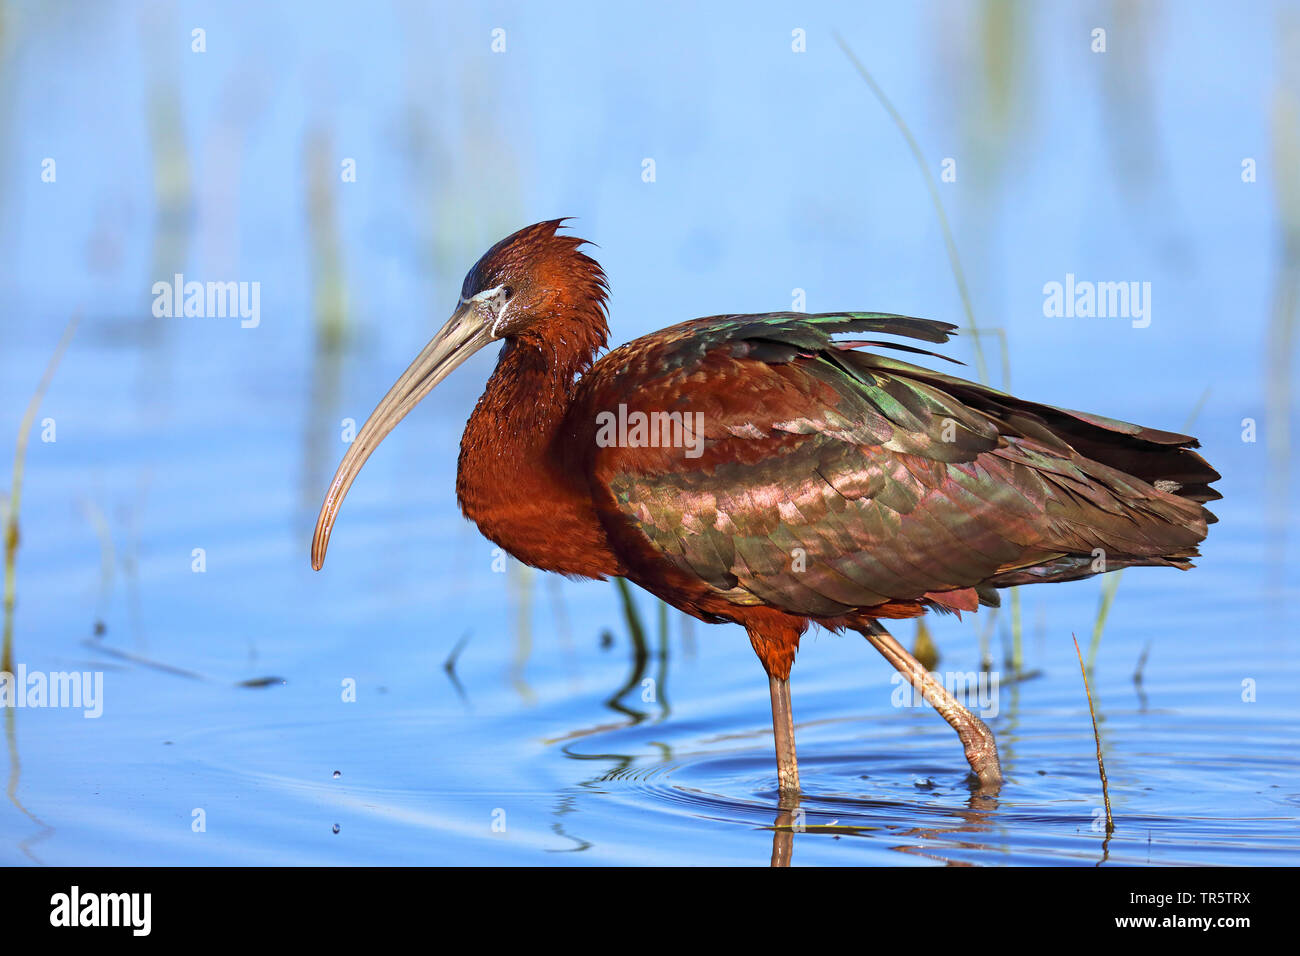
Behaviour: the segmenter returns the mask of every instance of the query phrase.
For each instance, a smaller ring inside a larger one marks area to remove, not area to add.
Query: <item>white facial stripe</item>
[[[501,311],[497,315],[496,319],[493,326],[493,334],[494,338],[498,338],[502,337],[503,329],[510,303],[508,301],[501,307]]]
[[[502,285],[492,289],[483,291],[475,295],[469,299],[461,298],[460,301],[464,304],[471,304],[491,299],[504,291],[506,286]]]
[[[459,300],[461,304],[466,305],[476,306],[482,303],[489,303],[489,309],[493,316],[493,335],[496,339],[501,337],[501,333],[510,302],[505,297],[506,286],[500,285],[492,289],[482,291],[468,299],[462,296]]]

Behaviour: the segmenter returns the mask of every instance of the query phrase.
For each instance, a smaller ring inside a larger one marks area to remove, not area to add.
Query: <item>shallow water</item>
[[[709,311],[788,308],[790,287],[808,287],[811,305],[887,308],[956,321],[962,316],[928,198],[902,143],[823,32],[797,73],[784,74],[789,28],[782,13],[700,37],[586,8],[585,33],[523,12],[512,22],[519,53],[496,74],[472,55],[435,67],[492,25],[398,8],[355,36],[327,18],[303,17],[300,46],[244,49],[244,60],[181,61],[167,82],[140,65],[168,24],[134,22],[124,6],[111,23],[23,15],[5,77],[14,155],[60,152],[60,186],[7,185],[0,435],[12,435],[66,317],[79,308],[83,322],[43,405],[26,465],[15,633],[16,659],[30,671],[103,672],[103,716],[65,708],[7,710],[0,862],[12,864],[769,864],[1300,864],[1300,666],[1293,580],[1296,496],[1270,497],[1277,468],[1264,443],[1242,441],[1242,418],[1268,419],[1264,373],[1277,225],[1267,181],[1243,195],[1238,153],[1267,150],[1271,24],[1240,17],[1220,32],[1158,20],[1150,35],[1161,70],[1153,91],[1165,187],[1133,205],[1102,141],[1057,135],[1103,102],[1087,60],[1027,61],[1019,82],[1038,91],[1014,189],[950,200],[981,315],[1003,315],[1017,393],[1177,430],[1210,388],[1194,424],[1226,495],[1197,569],[1126,571],[1091,676],[1116,831],[1106,837],[1093,734],[1071,632],[1088,651],[1100,582],[1021,589],[1025,680],[1009,680],[1010,610],[930,621],[945,674],[980,671],[982,635],[1002,681],[991,718],[1008,780],[996,797],[972,791],[956,735],[928,709],[896,706],[892,669],[857,636],[807,635],[792,676],[803,798],[783,808],[776,789],[765,675],[739,629],[693,624],[636,592],[647,637],[636,647],[612,584],[564,582],[506,567],[454,506],[458,432],[492,365],[487,353],[468,363],[389,438],[350,493],[322,573],[311,572],[306,553],[319,500],[342,449],[341,419],[362,419],[451,306],[463,271],[490,241],[523,222],[575,211],[612,276],[614,341]],[[949,148],[952,58],[923,15],[903,10],[897,22],[839,21],[932,151]],[[367,174],[336,201],[351,330],[338,351],[318,346],[302,143],[310,128],[329,130]],[[159,235],[187,274],[263,282],[262,323],[149,317]],[[1066,274],[1153,280],[1159,297],[1153,325],[1043,319],[1041,286]],[[178,234],[155,209],[154,155],[138,101],[158,84],[179,91],[195,214]],[[565,99],[537,47],[569,42],[602,81],[596,111]],[[486,121],[405,110],[469,95],[459,71],[485,80]],[[209,33],[285,37],[287,25],[211,7]],[[648,202],[638,162],[646,148],[690,173],[663,175]],[[1025,25],[1038,44],[1087,25],[1083,15]],[[809,157],[806,145],[833,135],[881,146]],[[422,130],[438,143],[477,142],[477,159],[409,145]],[[552,132],[591,123],[599,145],[570,150]],[[1222,181],[1204,167],[1204,142],[1224,143]],[[727,75],[758,63],[767,79],[735,87]],[[794,115],[808,130],[786,143],[769,137]],[[239,99],[241,77],[264,84],[261,106]],[[482,159],[510,150],[519,164],[508,176]],[[631,30],[642,40],[616,54],[604,43]],[[1210,90],[1193,82],[1206,63],[1223,71]],[[524,197],[496,196],[497,174],[522,187]],[[464,191],[491,215],[470,216],[455,202]],[[316,82],[337,91],[332,108],[310,94]],[[57,441],[39,441],[42,417],[57,422]],[[1167,90],[1199,90],[1195,110]],[[59,64],[63,85],[39,84]]]
[[[803,787],[800,818],[783,815],[775,786],[765,680],[742,632],[733,627],[683,627],[675,613],[662,637],[647,595],[639,598],[649,635],[640,668],[610,584],[564,584],[557,594],[542,578],[512,587],[492,570],[488,550],[453,522],[409,521],[363,492],[349,510],[324,573],[307,571],[302,533],[232,507],[221,513],[236,532],[198,510],[190,528],[141,528],[153,554],[106,607],[107,634],[91,637],[95,568],[33,543],[24,548],[22,622],[40,616],[46,627],[18,631],[29,669],[105,671],[103,715],[92,721],[75,710],[15,710],[8,734],[21,764],[9,779],[31,820],[5,809],[5,861],[200,863],[761,863],[790,854],[794,863],[1171,864],[1300,862],[1300,785],[1291,612],[1233,600],[1241,578],[1268,573],[1244,555],[1223,563],[1214,552],[1192,573],[1155,570],[1127,573],[1104,639],[1093,685],[1117,831],[1105,840],[1093,738],[1070,631],[1089,631],[1098,588],[1091,583],[1024,590],[1027,664],[1039,675],[1001,686],[991,724],[999,738],[1008,782],[994,799],[971,790],[956,737],[928,708],[895,707],[899,687],[887,665],[859,637],[808,635],[792,679]],[[942,672],[979,670],[979,620],[934,622]],[[186,539],[208,541],[209,571],[192,575]],[[120,651],[202,676],[183,676],[108,655]],[[520,635],[515,603],[531,593],[531,631]],[[163,488],[194,463],[161,468],[154,481]],[[1212,539],[1231,554],[1232,522],[1223,521]],[[130,591],[136,591],[141,633],[131,634]],[[235,683],[265,676],[284,679],[258,688]],[[1256,682],[1256,702],[1242,701],[1244,679]],[[442,666],[464,637],[452,675]],[[355,680],[356,702],[343,702],[346,680]],[[401,478],[393,495],[421,494]],[[193,832],[195,809],[203,811],[206,830]],[[247,459],[233,453],[226,467],[237,472]],[[405,551],[423,570],[390,559]],[[1140,686],[1131,676],[1148,648]]]

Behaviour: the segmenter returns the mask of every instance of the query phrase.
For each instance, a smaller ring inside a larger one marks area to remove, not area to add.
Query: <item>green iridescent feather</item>
[[[995,587],[1095,574],[1096,552],[1104,553],[1106,570],[1138,564],[1187,566],[1213,517],[1200,504],[1219,496],[1207,485],[1219,477],[1193,450],[1193,438],[1024,401],[989,388],[835,341],[836,333],[890,334],[942,344],[955,329],[946,323],[882,313],[772,313],[701,318],[634,341],[601,358],[581,381],[571,414],[573,431],[590,436],[593,417],[620,401],[637,411],[700,413],[705,441],[698,457],[674,450],[585,444],[603,518],[613,535],[637,535],[655,551],[737,605],[763,604],[818,618],[974,586],[986,602]],[[873,341],[869,344],[918,352],[913,347]]]

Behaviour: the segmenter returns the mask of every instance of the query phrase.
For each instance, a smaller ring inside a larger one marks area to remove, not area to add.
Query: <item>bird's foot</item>
[[[967,711],[956,720],[956,727],[972,772],[978,780],[982,791],[996,791],[1003,782],[995,735],[980,718]]]

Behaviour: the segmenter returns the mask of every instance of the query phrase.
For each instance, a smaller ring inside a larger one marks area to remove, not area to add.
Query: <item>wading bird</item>
[[[503,342],[496,368],[462,435],[456,491],[461,510],[490,539],[525,564],[583,579],[622,576],[696,619],[742,624],[769,677],[779,787],[786,794],[799,788],[788,677],[801,637],[810,624],[859,632],[910,680],[959,735],[972,770],[986,789],[1002,780],[994,735],[883,628],[881,621],[996,604],[998,587],[1075,579],[1140,564],[1188,569],[1213,517],[1201,504],[1220,497],[1208,484],[1220,477],[1196,452],[1194,438],[1039,404],[866,350],[867,345],[935,356],[915,346],[870,340],[835,340],[834,333],[887,334],[941,344],[956,328],[946,323],[883,313],[721,315],[695,319],[631,341],[597,359],[607,340],[606,277],[557,219],[526,227],[494,245],[467,273],[456,310],[373,411],[342,460],[323,501],[311,548],[312,566],[320,569],[341,502],[365,462],[385,436],[451,371],[488,343]]]

